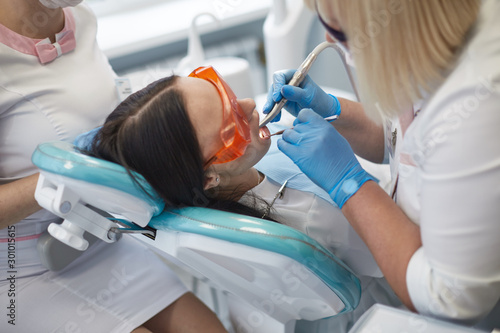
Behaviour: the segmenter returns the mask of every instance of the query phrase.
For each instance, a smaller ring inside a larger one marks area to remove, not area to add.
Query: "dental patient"
[[[164,78],[131,95],[112,112],[94,138],[90,150],[91,155],[117,163],[142,175],[166,203],[166,207],[200,206],[269,219],[295,228],[315,239],[345,262],[360,278],[363,290],[361,302],[357,309],[350,313],[315,323],[313,328],[304,328],[309,331],[324,330],[339,332],[346,331],[359,316],[375,302],[396,306],[399,302],[382,277],[369,251],[327,194],[313,184],[294,166],[293,162],[273,147],[274,153],[266,156],[272,142],[267,128],[259,129],[259,115],[252,99],[238,99],[220,75],[211,67],[200,67],[187,77],[172,76]],[[285,180],[270,176],[285,173]],[[295,184],[308,184],[306,191]],[[313,323],[302,323],[304,327]]]

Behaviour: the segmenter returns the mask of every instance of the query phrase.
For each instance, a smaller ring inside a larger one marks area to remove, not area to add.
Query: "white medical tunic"
[[[62,271],[56,273],[47,271],[41,264],[36,248],[38,236],[46,230],[49,223],[60,221],[57,217],[46,211],[42,210],[15,225],[15,274],[7,273],[13,270],[8,264],[8,238],[7,229],[0,230],[0,303],[4,310],[0,324],[0,332],[127,332],[140,325],[186,292],[186,288],[160,259],[146,247],[133,238],[125,237],[113,244],[97,243]],[[118,103],[114,80],[115,75],[103,53],[99,49],[96,42],[97,21],[89,8],[84,5],[65,9],[65,26],[62,32],[73,29],[77,47],[52,61],[42,64],[34,52],[34,44],[39,41],[21,36],[0,25],[0,185],[16,180],[37,172],[36,168],[31,162],[31,156],[38,143],[55,140],[71,142],[79,134],[102,124],[105,118]],[[15,303],[15,326],[8,323],[7,304]]]
[[[391,132],[397,139],[390,138],[394,174],[398,176],[396,196],[397,203],[411,220],[420,225],[423,246],[412,257],[407,270],[407,284],[412,303],[421,314],[468,322],[482,321],[479,326],[487,328],[500,327],[500,185],[500,19],[500,1],[485,1],[476,28],[453,70],[442,85],[422,106],[420,111],[408,127],[392,128]],[[494,307],[494,311],[488,318],[484,318]]]

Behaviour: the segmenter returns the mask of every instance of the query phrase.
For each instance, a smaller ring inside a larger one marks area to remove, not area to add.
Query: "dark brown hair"
[[[141,174],[151,186],[165,202],[167,207],[201,206],[258,217],[264,214],[254,208],[245,206],[230,198],[217,198],[204,190],[204,174],[202,153],[193,127],[187,114],[182,94],[176,86],[179,77],[174,75],[159,80],[131,95],[119,105],[107,118],[104,125],[94,138],[90,153],[96,157],[117,163],[125,167],[134,179],[133,171]]]

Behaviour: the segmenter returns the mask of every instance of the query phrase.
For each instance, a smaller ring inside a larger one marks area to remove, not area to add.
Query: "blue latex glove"
[[[285,84],[290,81],[296,70],[276,71],[273,76],[273,83],[269,90],[266,103],[263,108],[263,113],[266,114],[271,111],[275,103],[280,101],[283,97],[288,100],[284,107],[287,111],[296,117],[300,110],[304,108],[309,108],[313,110],[324,118],[334,115],[340,115],[341,111],[340,103],[336,97],[325,92],[307,75],[303,82],[297,87],[292,86]],[[274,122],[280,120],[281,113],[272,120]]]
[[[311,109],[304,109],[299,113],[292,129],[286,129],[278,143],[278,148],[285,154],[314,182],[328,192],[333,201],[341,208],[344,204],[367,180],[376,180],[361,167],[346,139],[340,135],[334,127]]]

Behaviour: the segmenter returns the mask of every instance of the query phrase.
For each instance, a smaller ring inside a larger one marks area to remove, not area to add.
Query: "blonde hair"
[[[321,16],[328,19],[334,14],[339,24],[348,37],[348,45],[355,60],[361,98],[369,114],[376,117],[375,108],[385,116],[395,116],[423,97],[423,93],[432,93],[444,80],[448,72],[453,66],[460,49],[464,45],[467,34],[476,21],[481,0],[316,0],[322,9]],[[305,0],[309,7],[315,8],[315,0]]]

